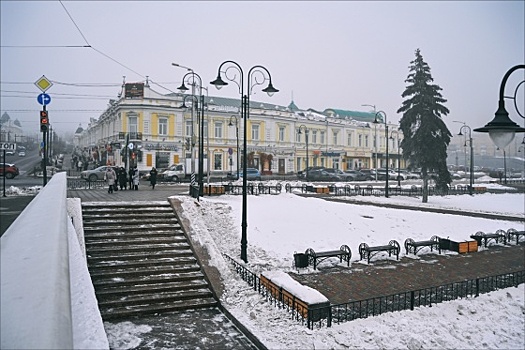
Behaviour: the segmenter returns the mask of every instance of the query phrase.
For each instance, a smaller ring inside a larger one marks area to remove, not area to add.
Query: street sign
[[[128,147],[131,151],[132,149],[133,151],[134,145],[133,143],[129,143],[128,146]]]
[[[35,82],[35,85],[43,92],[47,91],[47,90],[54,84],[50,81],[43,75],[42,77]]]
[[[228,148],[228,154],[231,156],[233,154],[233,150],[230,146],[230,148]]]
[[[9,150],[16,151],[16,143],[0,142],[0,150]]]
[[[45,93],[42,93],[38,95],[37,98],[38,103],[42,105],[46,105],[50,104],[51,100],[51,96]]]

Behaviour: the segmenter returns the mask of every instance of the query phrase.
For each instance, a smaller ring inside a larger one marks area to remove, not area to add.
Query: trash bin
[[[295,253],[294,255],[295,267],[298,268],[306,268],[308,265],[308,255],[303,253]]]

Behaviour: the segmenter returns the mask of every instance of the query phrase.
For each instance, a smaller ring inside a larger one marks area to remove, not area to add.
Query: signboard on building
[[[143,99],[144,95],[144,83],[126,83],[125,86],[125,98],[130,99]]]

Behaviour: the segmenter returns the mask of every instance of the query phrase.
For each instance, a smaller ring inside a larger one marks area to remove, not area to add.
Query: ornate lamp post
[[[301,135],[302,133],[301,129],[302,130],[304,127],[305,134],[306,152],[306,168],[305,166],[306,172],[306,179],[308,179],[308,175],[309,159],[308,144],[309,130],[305,125],[301,125],[298,130],[298,134]]]
[[[469,194],[472,195],[473,193],[474,173],[474,155],[473,146],[472,131],[470,127],[468,125],[464,124],[460,129],[460,130],[458,134],[459,136],[463,136],[462,129],[467,129],[469,133],[470,153],[470,179]]]
[[[250,68],[248,72],[247,78],[246,95],[244,92],[244,72],[239,64],[235,61],[227,60],[219,65],[217,79],[209,83],[219,89],[229,84],[221,78],[221,74],[224,73],[225,78],[229,81],[233,82],[238,86],[241,97],[241,118],[244,118],[243,143],[243,157],[242,161],[243,165],[242,210],[242,217],[241,226],[242,230],[241,245],[241,259],[246,263],[248,262],[247,257],[247,166],[247,120],[249,117],[249,97],[254,86],[263,84],[268,80],[268,86],[262,90],[270,96],[279,91],[273,87],[270,72],[264,67],[260,65],[256,65]],[[240,73],[239,77],[234,73]],[[223,71],[221,69],[224,67]]]
[[[490,122],[481,128],[473,129],[477,132],[488,132],[491,139],[498,148],[503,149],[513,140],[516,132],[525,132],[525,128],[520,127],[509,118],[509,115],[505,108],[505,98],[513,99],[515,108],[518,114],[525,119],[525,118],[520,112],[517,107],[516,96],[519,88],[525,81],[523,81],[517,86],[513,97],[504,96],[505,85],[510,75],[515,71],[519,69],[525,69],[525,65],[516,65],[507,71],[503,78],[500,86],[498,108],[495,114],[495,118]]]
[[[386,178],[385,193],[385,197],[389,198],[389,147],[388,130],[387,117],[385,112],[383,111],[378,111],[377,113],[376,111],[374,123],[377,124],[381,123],[381,119],[378,118],[378,116],[383,115],[383,121],[382,121],[385,125],[385,129],[386,151]]]
[[[239,162],[240,164],[239,157],[239,125],[237,116],[233,115],[230,117],[229,124],[227,125],[231,126],[235,125],[236,129],[236,133],[237,151],[236,149],[237,157],[236,165],[237,171],[237,180],[239,177]],[[235,121],[233,124],[233,120]]]
[[[185,82],[192,86],[192,95],[196,101],[198,114],[197,119],[200,124],[199,137],[199,149],[198,172],[198,177],[199,191],[197,197],[198,198],[203,195],[203,183],[204,151],[204,109],[205,105],[204,100],[202,81],[201,77],[190,68],[182,66],[176,63],[172,63],[173,66],[181,67],[186,69],[190,71],[183,76],[182,83],[178,90],[184,93],[189,90],[188,89],[185,84]],[[197,85],[199,89],[200,102],[195,98],[194,91]],[[192,131],[193,129],[193,119],[192,121]],[[184,104],[186,97],[185,96],[183,103]],[[192,157],[193,155],[193,149],[192,151]]]

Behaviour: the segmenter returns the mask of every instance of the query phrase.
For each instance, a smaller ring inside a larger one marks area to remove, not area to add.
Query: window
[[[254,141],[260,140],[260,134],[259,136],[260,126],[257,124],[253,124],[251,125],[252,129],[252,140],[256,140]]]
[[[316,144],[317,142],[317,130],[313,130],[312,133],[312,137],[311,142],[312,144]]]
[[[192,136],[193,132],[192,134],[193,129],[192,126],[192,121],[190,120],[186,120],[185,125],[185,135],[188,136]]]
[[[134,133],[138,132],[138,117],[135,115],[128,115],[128,132],[130,133]]]
[[[278,140],[282,142],[285,141],[285,130],[286,130],[285,126],[280,126],[279,129]]]
[[[223,123],[221,122],[215,122],[214,126],[215,132],[214,138],[219,138],[219,139],[223,137]]]
[[[347,135],[347,146],[352,146],[352,135],[353,134],[349,133]]]
[[[360,135],[362,134],[358,135],[358,147],[362,147],[362,135]]]
[[[367,135],[365,135],[365,146],[363,147],[369,147],[369,136]]]
[[[296,142],[299,143],[301,142],[301,133],[299,133],[300,129],[297,129],[296,134]]]
[[[222,167],[223,160],[222,153],[214,153],[214,170],[223,170]]]
[[[168,119],[164,117],[163,118],[159,118],[159,127],[158,134],[164,136],[168,134]]]
[[[322,131],[320,133],[320,142],[321,144],[325,144],[325,133],[326,132]]]
[[[337,145],[338,143],[338,132],[334,131],[333,134],[333,145]]]
[[[203,136],[206,140],[208,137],[208,122],[206,119],[204,122],[204,134]]]

